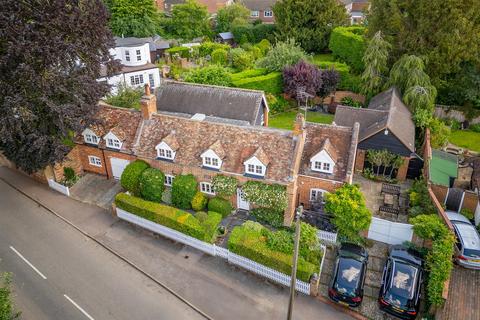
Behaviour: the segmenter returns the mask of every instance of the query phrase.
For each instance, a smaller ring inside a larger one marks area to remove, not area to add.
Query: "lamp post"
[[[303,211],[303,207],[301,205],[297,208],[295,218],[296,218],[295,227],[294,250],[293,258],[292,271],[290,287],[290,294],[287,320],[291,320],[293,312],[293,305],[295,293],[296,278],[298,258],[299,246],[301,226],[300,219],[302,215]]]

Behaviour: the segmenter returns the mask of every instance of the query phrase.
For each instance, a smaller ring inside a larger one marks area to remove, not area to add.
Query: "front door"
[[[125,168],[130,162],[130,161],[118,158],[111,158],[110,160],[113,178],[119,180]]]
[[[244,198],[244,194],[241,188],[237,188],[237,208],[240,209],[246,210],[250,210],[250,203]]]

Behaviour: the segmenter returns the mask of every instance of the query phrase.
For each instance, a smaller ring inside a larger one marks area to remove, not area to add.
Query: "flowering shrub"
[[[261,207],[265,207],[280,211],[283,211],[287,208],[288,202],[286,191],[286,187],[276,184],[267,184],[257,181],[249,181],[243,185],[242,188],[246,200],[255,204]]]
[[[222,175],[217,175],[212,179],[212,183],[215,191],[217,195],[224,197],[229,197],[235,194],[237,189],[238,181],[236,178]]]

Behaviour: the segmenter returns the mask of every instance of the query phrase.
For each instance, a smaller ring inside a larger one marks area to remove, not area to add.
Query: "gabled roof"
[[[413,122],[411,113],[401,100],[400,95],[397,89],[393,87],[381,93],[372,98],[367,109],[356,108],[343,106],[337,106],[334,122],[338,125],[352,127],[355,122],[360,122],[359,142],[367,139],[381,131],[387,129],[393,133],[403,145],[413,153],[415,150],[415,126]]]
[[[448,153],[443,151],[432,149],[432,157],[429,164],[429,176],[432,183],[438,185],[442,185],[450,188],[450,178],[456,178],[458,175],[458,160],[457,156]]]
[[[254,158],[256,158],[266,166],[270,163],[270,159],[269,158],[265,152],[262,147],[259,147],[252,155],[250,158],[256,157]]]
[[[167,144],[173,151],[176,151],[179,147],[178,141],[177,140],[175,136],[175,131],[172,131],[162,139],[159,143],[163,142]]]
[[[206,121],[201,122],[189,119],[162,114],[153,114],[151,119],[143,122],[139,138],[135,146],[135,152],[140,157],[153,159],[157,158],[155,146],[162,138],[174,131],[179,147],[176,151],[175,162],[182,166],[195,167],[201,167],[200,155],[210,148],[221,145],[225,153],[222,166],[222,171],[244,175],[244,161],[250,158],[260,147],[271,160],[267,169],[265,179],[282,183],[290,182],[293,178],[294,152],[297,140],[290,131],[254,126],[240,126],[228,124],[214,123]],[[259,151],[259,156],[263,157]]]
[[[208,149],[211,150],[221,159],[225,158],[226,154],[226,153],[222,145],[220,140],[215,141]]]
[[[250,10],[258,10],[271,9],[276,2],[276,0],[241,0],[244,6]]]
[[[304,146],[300,165],[299,174],[320,178],[341,181],[345,181],[348,171],[352,167],[355,154],[351,154],[352,139],[354,139],[353,129],[348,127],[344,127],[332,125],[321,124],[306,122],[305,126],[306,138]],[[333,174],[329,174],[312,171],[310,162],[311,158],[323,150],[327,151],[332,158],[335,156],[335,165]]]
[[[187,83],[172,81],[163,81],[161,86],[156,90],[157,100],[157,112],[171,112],[189,114],[191,115],[200,114],[222,118],[246,121],[251,125],[254,125],[259,114],[262,110],[262,102],[264,95],[262,91],[241,89],[208,85]]]

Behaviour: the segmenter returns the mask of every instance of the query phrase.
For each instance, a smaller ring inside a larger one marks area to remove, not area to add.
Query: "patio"
[[[391,221],[405,223],[408,221],[408,216],[405,211],[408,204],[407,198],[408,191],[411,187],[413,182],[410,179],[396,185],[386,184],[382,182],[378,182],[367,179],[358,174],[354,176],[353,182],[360,185],[360,188],[365,197],[367,208],[371,211],[374,216]]]

